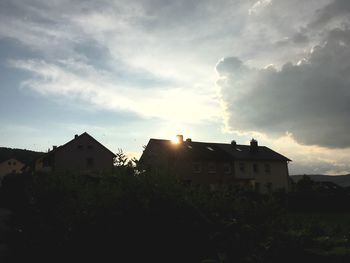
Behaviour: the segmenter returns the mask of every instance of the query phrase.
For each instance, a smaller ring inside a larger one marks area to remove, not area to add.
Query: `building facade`
[[[34,170],[44,172],[68,172],[91,173],[100,173],[111,172],[113,169],[113,165],[115,154],[108,149],[87,133],[85,132],[79,136],[75,135],[74,139],[63,145],[58,147],[53,146],[53,149],[43,156],[35,161]]]
[[[22,168],[24,167],[24,163],[14,158],[10,158],[10,159],[5,160],[0,163],[0,177],[2,177],[8,174],[18,174],[22,172]]]
[[[280,189],[288,190],[289,186],[289,182],[288,163],[290,159],[264,146],[259,146],[257,141],[253,139],[249,145],[238,145],[234,140],[229,144],[201,142],[196,142],[189,139],[184,141],[182,136],[179,134],[177,144],[169,140],[150,139],[140,159],[140,164],[143,169],[156,173],[166,173],[175,176],[184,181],[195,184],[207,184],[212,186],[234,184],[247,184],[253,186],[258,192],[268,192]]]

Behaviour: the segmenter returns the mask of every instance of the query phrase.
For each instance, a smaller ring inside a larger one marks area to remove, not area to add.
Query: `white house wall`
[[[287,162],[283,161],[235,161],[234,170],[235,168],[235,174],[236,178],[243,179],[254,179],[256,183],[260,184],[260,188],[262,192],[267,192],[267,184],[271,183],[272,190],[283,189],[288,190],[288,186],[289,178],[288,171]],[[244,163],[245,170],[243,173],[240,169],[240,163]],[[268,164],[270,167],[270,172],[265,172],[265,164]],[[254,163],[258,165],[258,172],[254,172],[253,167]]]

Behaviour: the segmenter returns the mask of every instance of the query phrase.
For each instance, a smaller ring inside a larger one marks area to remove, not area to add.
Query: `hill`
[[[34,160],[46,153],[41,152],[37,152],[29,150],[19,149],[8,148],[4,147],[0,147],[0,162],[2,162],[8,159],[13,158],[14,158],[26,164],[28,164]]]
[[[327,181],[332,182],[340,186],[345,187],[349,187],[350,185],[350,174],[344,175],[323,175],[313,174],[311,175],[306,175],[309,177],[314,181],[317,182],[322,182]],[[291,176],[290,176],[293,181],[296,182],[302,178],[304,176],[302,175],[293,175]]]

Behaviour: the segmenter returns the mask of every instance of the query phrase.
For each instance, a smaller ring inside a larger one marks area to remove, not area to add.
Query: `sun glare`
[[[178,137],[176,137],[172,139],[171,142],[173,144],[179,144],[180,140]]]

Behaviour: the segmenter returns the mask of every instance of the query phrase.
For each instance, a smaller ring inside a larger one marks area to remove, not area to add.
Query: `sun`
[[[177,137],[176,137],[172,139],[171,142],[173,144],[179,144],[180,143],[180,139]]]

